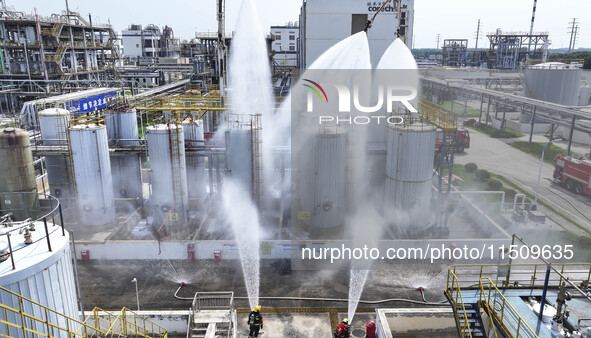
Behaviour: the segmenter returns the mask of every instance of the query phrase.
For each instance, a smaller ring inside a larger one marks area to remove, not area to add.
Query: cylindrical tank
[[[591,98],[591,87],[588,85],[586,80],[583,80],[581,84],[579,91],[578,104],[576,105],[582,106],[588,106]]]
[[[430,215],[430,203],[432,192],[433,163],[436,138],[436,128],[432,125],[420,123],[405,125],[389,125],[388,130],[386,172],[386,180],[384,206],[387,216],[394,224],[396,233],[402,237],[413,237],[419,234],[429,225]]]
[[[115,143],[119,145],[138,145],[139,141],[137,117],[136,108],[127,108],[120,111],[109,111],[105,113],[105,119],[109,140],[115,140]]]
[[[241,185],[252,197],[253,187],[253,164],[252,141],[252,134],[250,128],[246,129],[232,129],[226,131],[226,150],[227,166],[233,181],[234,182]]]
[[[36,221],[35,225],[36,231],[31,231],[33,244],[25,245],[24,237],[16,232],[10,237],[13,250],[13,256],[17,267],[13,271],[10,259],[0,262],[0,286],[31,300],[48,307],[65,316],[80,320],[70,245],[69,233],[66,231],[63,237],[61,228],[49,222],[50,239],[52,251],[48,251],[43,222]],[[17,309],[21,306],[25,313],[43,319],[47,319],[51,324],[67,327],[66,318],[51,312],[46,312],[43,308],[25,300],[20,305],[17,297],[4,291],[0,291],[0,303],[11,308]],[[25,318],[24,325],[28,328],[48,335],[47,323],[35,322]],[[3,310],[0,319],[19,325],[23,325],[21,315],[9,311],[7,317]],[[8,337],[23,337],[20,329],[11,328],[8,334],[6,325],[0,325],[0,335]],[[66,338],[67,334],[60,333],[56,331],[48,333],[52,336]],[[7,241],[6,236],[0,235],[0,247],[5,246]],[[73,322],[68,322],[73,331],[77,330]],[[38,336],[30,333],[26,337]],[[0,229],[0,233],[7,229]]]
[[[205,158],[194,154],[186,154],[186,161],[187,177],[189,198],[204,198],[206,194],[205,165]],[[184,133],[185,145],[189,147],[202,146],[204,145],[204,139],[203,120],[197,120],[195,121],[184,121],[182,124]]]
[[[30,143],[29,134],[24,130],[12,128],[6,128],[0,132],[0,193],[9,192],[37,192],[36,180],[33,163],[33,158]],[[27,210],[36,208],[37,200],[37,194],[7,194],[0,201],[0,211],[7,212],[12,212],[14,217],[20,221],[29,217]]]
[[[298,194],[302,211],[310,212],[310,218],[302,220],[311,230],[312,234],[321,234],[325,231],[343,226],[346,212],[346,173],[347,133],[344,128],[334,126],[323,128],[321,132],[309,135],[307,143],[303,146],[304,152],[301,161],[302,171],[299,176],[301,180],[301,190]]]
[[[155,217],[157,221],[163,221],[172,210],[173,217],[168,217],[167,224],[172,224],[184,222],[188,209],[187,175],[186,166],[184,136],[183,128],[175,125],[162,125],[151,126],[147,128],[147,132],[148,150],[150,161],[152,192],[151,203],[156,212]]]
[[[124,198],[138,206],[141,202],[142,198],[141,163],[138,154],[117,154],[113,153],[110,158],[114,192],[115,198]],[[120,111],[110,111],[106,112],[105,117],[108,139],[121,146],[131,146],[139,144],[139,137],[137,119],[137,114],[135,108],[126,108]]]
[[[71,163],[69,155],[49,155],[45,157],[46,171],[51,195],[58,198],[64,208],[70,206],[75,191],[73,174],[71,168]],[[55,108],[51,108],[38,112],[39,124],[44,145],[67,145],[67,129],[69,125],[69,118],[70,114],[68,110]]]
[[[565,64],[550,62],[537,65],[526,69],[525,74],[524,92],[527,97],[569,106],[574,106],[578,104],[579,92],[582,70],[577,68],[568,68]]]
[[[79,213],[81,223],[87,225],[105,225],[115,220],[115,210],[113,189],[106,127],[98,124],[83,124],[70,127],[69,132],[76,184]]]

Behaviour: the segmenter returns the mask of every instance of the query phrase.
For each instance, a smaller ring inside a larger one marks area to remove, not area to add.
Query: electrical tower
[[[437,49],[439,49],[440,38],[440,34],[437,34]]]
[[[576,33],[578,29],[578,27],[577,18],[572,18],[572,20],[569,24],[571,25],[568,28],[571,30],[567,33],[571,33],[570,34],[569,48],[568,51],[571,52],[574,48],[575,41],[574,40],[576,37]]]
[[[475,46],[475,50],[479,49],[478,48],[478,44],[480,37],[481,39],[480,24],[481,22],[479,18],[478,21],[477,29],[476,33],[475,38],[476,41]]]

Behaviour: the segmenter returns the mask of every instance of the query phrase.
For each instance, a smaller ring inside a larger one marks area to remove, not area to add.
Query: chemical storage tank
[[[302,170],[299,174],[300,183],[298,189],[302,189],[298,192],[300,211],[310,212],[310,219],[303,219],[304,225],[309,229],[312,235],[321,235],[335,228],[344,226],[344,222],[346,211],[346,204],[347,133],[344,128],[335,126],[323,127],[319,133],[310,134],[302,148],[298,161],[301,166]]]
[[[580,88],[579,90],[578,105],[581,106],[585,106],[589,105],[591,97],[591,88],[587,82],[586,80],[582,80]]]
[[[80,320],[77,298],[74,271],[72,265],[72,256],[69,233],[65,230],[62,236],[62,228],[50,222],[53,217],[48,217],[48,229],[50,233],[49,237],[52,251],[49,251],[47,241],[45,237],[44,223],[40,221],[34,222],[35,231],[29,231],[33,244],[25,244],[24,236],[20,234],[18,228],[0,227],[0,251],[8,246],[6,232],[12,230],[10,238],[13,253],[11,258],[0,254],[0,286],[49,308],[64,316],[59,315],[27,301],[19,302],[17,297],[6,291],[0,289],[0,303],[11,308],[18,309],[21,305],[24,312],[32,316],[46,320],[53,324],[62,327],[70,326],[73,331],[77,331],[77,325],[66,317]],[[23,338],[22,330],[11,326],[9,335],[6,325],[0,325],[0,336]],[[27,328],[35,330],[48,335],[46,323],[36,322],[27,318],[24,324]],[[0,314],[0,319],[19,325],[23,325],[21,316],[13,312],[5,313],[3,310]],[[54,337],[67,338],[67,334],[55,331],[50,335]],[[15,270],[10,262],[12,257],[15,262]],[[28,332],[27,337],[38,336]]]
[[[176,125],[167,125],[162,124],[154,126],[147,127],[147,132],[148,150],[150,162],[152,191],[151,203],[156,211],[155,218],[156,222],[161,222],[167,218],[167,224],[180,224],[185,221],[188,208],[187,176],[186,167],[184,136],[183,128]]]
[[[30,143],[29,135],[26,131],[9,127],[0,132],[0,193],[25,192],[36,192],[37,190],[35,173],[33,163],[33,158]],[[32,209],[36,209],[38,202],[36,194],[6,194],[0,201],[0,212],[8,208],[17,209],[12,213],[16,220],[24,220],[29,217],[27,210]]]
[[[111,162],[111,168],[115,198],[124,199],[130,202],[136,207],[140,205],[143,199],[141,175],[141,163],[139,154],[130,154],[112,153],[110,158]],[[107,131],[108,139],[115,144],[122,146],[134,146],[139,145],[139,138],[137,118],[137,114],[135,108],[124,108],[119,111],[109,111],[105,113],[105,120]]]
[[[388,127],[385,197],[384,201],[385,215],[393,224],[395,232],[399,237],[411,237],[420,236],[429,224],[430,216],[430,203],[432,192],[433,163],[436,138],[436,127],[423,123],[413,123],[415,124],[392,125]]]
[[[206,197],[205,163],[205,158],[202,156],[198,156],[195,154],[186,154],[186,161],[187,177],[189,198],[192,199],[196,198],[198,199]],[[182,123],[184,133],[185,145],[190,148],[204,145],[204,137],[203,120],[189,120]]]
[[[226,149],[226,156],[228,169],[232,178],[233,182],[239,184],[253,197],[253,164],[252,141],[252,134],[250,128],[245,127],[243,130],[238,128],[227,130],[225,135]]]
[[[75,196],[74,178],[71,168],[71,160],[69,155],[64,154],[62,155],[51,155],[45,156],[45,164],[50,192],[51,195],[57,197],[64,208],[72,204],[72,200]],[[55,108],[51,108],[38,112],[40,130],[44,145],[58,145],[67,146],[67,129],[69,125],[69,118],[70,114],[68,110]]]
[[[105,225],[115,220],[115,210],[112,180],[106,126],[97,124],[78,124],[70,127],[69,132],[76,184],[80,223],[87,225]]]
[[[527,68],[525,72],[524,92],[527,97],[569,106],[575,106],[578,104],[579,92],[581,83],[582,69],[578,68],[572,68],[567,64],[556,62],[549,62],[540,64]]]
[[[108,137],[109,140],[114,140],[115,144],[122,145],[138,145],[139,141],[137,117],[136,109],[127,107],[122,109],[119,111],[107,111],[105,114],[105,122],[107,127]]]

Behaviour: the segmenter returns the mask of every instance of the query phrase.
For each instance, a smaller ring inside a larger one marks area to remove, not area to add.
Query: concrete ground
[[[527,154],[509,145],[513,140],[491,138],[485,134],[471,129],[471,147],[464,154],[456,154],[455,163],[465,164],[471,162],[476,163],[478,167],[503,176],[520,187],[524,191],[535,195],[540,162],[539,158]],[[539,199],[550,205],[561,213],[572,219],[587,230],[591,231],[591,200],[588,196],[578,195],[552,183],[553,166],[544,162],[542,166],[542,177],[539,192]],[[586,235],[586,232],[550,210],[540,205],[540,210],[567,231],[580,235]]]

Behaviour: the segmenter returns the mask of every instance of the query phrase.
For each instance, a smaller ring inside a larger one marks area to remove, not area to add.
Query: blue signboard
[[[117,92],[113,92],[107,93],[75,101],[70,102],[66,104],[66,109],[70,111],[75,116],[83,113],[96,111],[97,110],[106,108],[108,103],[112,97],[116,96]]]

